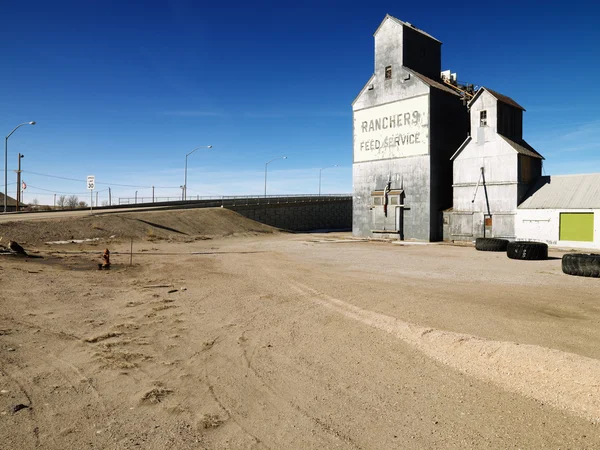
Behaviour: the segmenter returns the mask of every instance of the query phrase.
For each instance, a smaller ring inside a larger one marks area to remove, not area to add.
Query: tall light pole
[[[272,162],[278,159],[287,159],[287,156],[283,156],[281,157],[277,157],[269,161],[265,164],[265,174],[264,193],[264,197],[268,196],[267,195],[267,166]]]
[[[8,212],[7,211],[7,170],[8,140],[13,133],[19,128],[24,125],[34,125],[36,124],[36,121],[27,122],[20,124],[16,127],[6,136],[5,141],[5,151],[4,184],[4,213]]]
[[[321,172],[325,169],[329,168],[336,167],[339,165],[337,164],[334,165],[325,167],[320,169],[319,174],[319,197],[321,194]]]
[[[18,155],[18,160],[17,181],[17,188],[16,195],[17,193],[16,200],[17,200],[16,211],[19,211],[20,205],[22,201],[21,190],[22,189],[21,182],[21,159],[25,156],[20,153]]]
[[[208,149],[212,148],[212,144],[207,146],[201,146],[196,148],[190,152],[186,154],[185,161],[185,172],[184,176],[183,195],[183,200],[187,200],[187,157],[196,151],[201,148],[208,148]]]

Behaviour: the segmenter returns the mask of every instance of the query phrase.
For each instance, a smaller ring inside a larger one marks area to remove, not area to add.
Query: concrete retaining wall
[[[350,230],[352,226],[352,197],[313,197],[299,198],[269,198],[256,203],[250,202],[239,202],[226,204],[223,206],[248,218],[271,226],[294,231],[335,230]]]

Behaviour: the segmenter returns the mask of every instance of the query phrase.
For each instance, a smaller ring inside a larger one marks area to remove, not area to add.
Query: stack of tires
[[[482,251],[506,251],[508,257],[512,259],[529,260],[544,260],[548,258],[548,244],[539,242],[519,241],[511,242],[505,239],[487,238],[476,238],[476,249]]]
[[[579,276],[600,278],[600,254],[564,254],[562,260],[562,271],[566,274]]]

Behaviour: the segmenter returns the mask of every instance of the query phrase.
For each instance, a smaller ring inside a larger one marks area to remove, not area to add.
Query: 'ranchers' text
[[[353,118],[353,162],[361,162],[409,157],[429,154],[429,95],[421,95],[410,98],[391,102],[354,111]]]
[[[361,126],[361,131],[364,133],[394,128],[411,125],[415,126],[420,123],[421,115],[418,111],[413,111],[412,114],[408,112],[403,114],[398,114],[376,119],[374,119],[367,121],[362,121]]]
[[[380,118],[362,121],[360,125],[360,132],[366,133],[409,127],[413,127],[421,125],[421,112],[416,111],[391,115]],[[410,132],[406,133],[394,133],[383,138],[375,139],[365,139],[359,142],[360,151],[373,151],[383,149],[390,147],[397,147],[421,143],[419,132]]]

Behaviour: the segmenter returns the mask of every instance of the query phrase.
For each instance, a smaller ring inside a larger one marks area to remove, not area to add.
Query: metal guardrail
[[[329,194],[325,195],[311,194],[306,195],[298,195],[242,196],[226,196],[203,198],[196,200],[190,200],[184,201],[180,199],[158,202],[156,197],[154,202],[147,202],[141,203],[142,198],[138,197],[138,203],[125,203],[108,206],[94,206],[93,211],[101,212],[107,210],[114,210],[136,208],[147,208],[155,210],[183,208],[231,207],[242,206],[302,203],[313,203],[348,200],[352,200],[352,194]],[[63,209],[11,212],[6,215],[34,214],[41,213],[49,213],[65,211],[81,211],[85,210],[90,211],[89,207],[85,208]]]
[[[233,196],[190,196],[187,201],[177,197],[144,197],[118,198],[118,205],[127,205],[146,204],[170,202],[181,202],[204,201],[211,201],[236,199],[249,199],[290,198],[313,197],[317,198],[338,197],[351,197],[353,194],[286,194],[284,195],[275,195]]]

